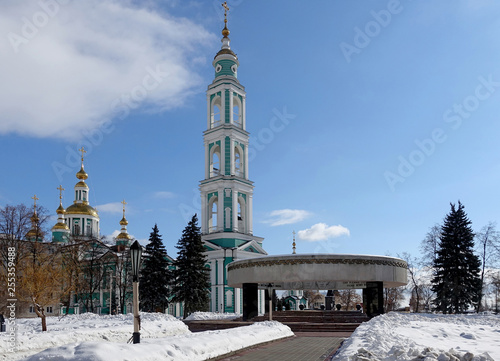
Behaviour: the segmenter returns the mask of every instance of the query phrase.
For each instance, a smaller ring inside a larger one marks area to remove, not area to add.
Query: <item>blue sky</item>
[[[251,134],[250,179],[255,182],[253,234],[264,237],[264,248],[271,254],[291,253],[292,231],[296,230],[298,253],[418,254],[419,244],[431,226],[443,220],[452,202],[462,201],[475,230],[500,219],[498,188],[500,173],[498,138],[500,131],[500,44],[500,3],[490,0],[428,1],[264,1],[228,0],[231,47],[239,56],[238,78],[247,90],[247,129]],[[12,0],[1,3],[0,17],[0,150],[1,156],[0,205],[32,202],[31,196],[36,193],[40,204],[55,212],[59,202],[57,186],[64,185],[64,206],[70,206],[78,169],[76,150],[83,145],[89,150],[84,165],[89,175],[90,203],[100,211],[102,235],[110,235],[119,229],[122,199],[126,199],[130,233],[144,243],[156,222],[171,255],[176,255],[175,245],[192,213],[200,211],[198,184],[204,176],[203,132],[206,126],[206,87],[213,79],[212,59],[219,49],[224,15],[219,1],[96,1],[47,0],[19,2]]]

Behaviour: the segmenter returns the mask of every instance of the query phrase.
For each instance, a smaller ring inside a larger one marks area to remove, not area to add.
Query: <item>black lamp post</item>
[[[140,343],[140,331],[139,300],[138,295],[139,291],[138,286],[138,277],[141,260],[142,248],[137,240],[130,246],[132,268],[133,282],[133,305],[134,321],[133,344]]]

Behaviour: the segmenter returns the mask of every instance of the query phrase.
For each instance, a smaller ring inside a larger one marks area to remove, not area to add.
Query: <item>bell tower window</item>
[[[243,176],[242,158],[241,153],[239,147],[235,147],[234,158],[234,163],[235,175],[239,177]]]
[[[239,128],[243,128],[242,110],[242,106],[240,98],[237,96],[233,96],[233,110],[232,108],[233,114],[233,124]]]
[[[217,208],[218,198],[216,197],[212,197],[210,204],[209,213],[209,224],[208,222],[209,233],[212,233],[217,231]]]
[[[220,169],[220,148],[219,146],[215,146],[213,150],[211,155],[210,168],[210,177],[215,177],[220,175],[221,174]]]
[[[211,113],[211,128],[214,128],[220,125],[221,125],[221,107],[222,109],[221,102],[221,97],[217,95],[212,102]]]

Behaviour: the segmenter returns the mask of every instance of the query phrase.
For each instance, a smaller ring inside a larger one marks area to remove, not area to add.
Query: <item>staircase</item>
[[[273,320],[283,323],[290,327],[293,332],[353,332],[362,322],[370,320],[367,315],[358,311],[327,311],[305,310],[303,311],[287,311],[273,312]],[[228,321],[184,321],[192,332],[232,328],[249,325],[255,322],[268,321],[269,317],[267,313],[262,316],[255,317],[248,321],[242,321],[242,318]]]
[[[325,311],[306,310],[302,311],[289,311],[273,312],[272,319],[278,321],[290,327],[295,332],[353,332],[361,323],[369,320],[367,315],[358,311]],[[257,322],[269,320],[267,312],[265,315],[253,318],[252,321]]]

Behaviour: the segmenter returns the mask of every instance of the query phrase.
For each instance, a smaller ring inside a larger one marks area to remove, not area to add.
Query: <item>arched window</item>
[[[234,150],[234,171],[236,176],[240,177],[244,177],[243,157],[242,151],[240,147],[236,146]]]
[[[234,96],[233,99],[233,122],[236,126],[241,128],[243,127],[242,110],[242,106],[240,98],[238,96]]]
[[[210,169],[210,177],[215,177],[221,174],[220,169],[220,147],[216,145],[213,149],[211,156]]]
[[[217,126],[221,125],[221,100],[220,96],[216,96],[212,102],[211,113],[211,128],[217,127]]]
[[[238,232],[245,233],[246,233],[246,229],[245,224],[246,226],[245,217],[245,202],[243,198],[244,197],[238,197]]]
[[[217,197],[212,197],[210,204],[209,213],[209,222],[208,226],[209,230],[209,234],[217,231],[217,205],[218,201]]]

